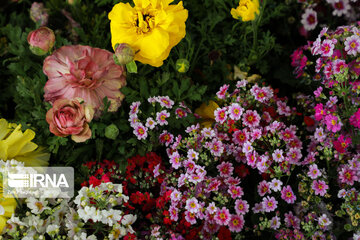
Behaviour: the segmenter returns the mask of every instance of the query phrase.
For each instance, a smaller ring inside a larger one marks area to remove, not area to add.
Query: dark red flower
[[[314,126],[315,122],[313,118],[306,116],[304,116],[304,123],[309,127]]]
[[[220,240],[230,240],[232,239],[230,230],[226,227],[225,226],[221,227],[219,231],[217,236],[219,239]]]

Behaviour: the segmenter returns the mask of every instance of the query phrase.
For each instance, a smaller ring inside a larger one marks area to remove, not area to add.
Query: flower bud
[[[184,73],[188,71],[189,69],[189,61],[185,59],[178,59],[176,62],[176,70],[181,73]]]
[[[123,44],[116,44],[115,49],[114,60],[116,64],[121,65],[125,65],[133,61],[135,55],[135,51],[127,44],[125,43],[121,43]]]
[[[30,12],[30,17],[35,23],[39,23],[41,27],[42,26],[45,26],[48,22],[48,18],[49,16],[47,12],[47,9],[44,8],[44,4],[42,3],[34,2],[31,7]]]
[[[46,27],[40,27],[40,28],[30,32],[28,35],[27,40],[30,46],[30,50],[36,55],[40,56],[45,54],[49,52],[53,47],[55,42],[55,37],[54,32],[50,29]]]
[[[108,126],[105,129],[105,136],[109,139],[115,140],[119,133],[119,130],[115,124],[112,124]]]

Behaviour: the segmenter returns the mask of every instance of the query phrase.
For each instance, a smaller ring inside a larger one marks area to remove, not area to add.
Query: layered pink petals
[[[121,104],[124,96],[120,91],[120,88],[126,85],[126,81],[124,68],[115,64],[111,52],[97,48],[93,48],[88,46],[75,45],[73,46],[64,46],[57,50],[50,56],[45,59],[43,67],[43,71],[49,78],[44,88],[45,93],[44,97],[46,101],[53,103],[58,99],[72,99],[78,97],[83,98],[87,105],[91,105],[95,110],[98,117],[103,106],[103,100],[106,96],[111,103],[109,110],[116,111]]]
[[[66,99],[59,99],[54,102],[53,107],[47,112],[46,117],[46,121],[48,122],[50,131],[56,136],[65,137],[72,134],[72,139],[76,142],[83,142],[91,137],[91,131],[88,124],[93,118],[93,108],[85,107],[78,101],[82,101],[79,99],[74,99],[70,100]]]

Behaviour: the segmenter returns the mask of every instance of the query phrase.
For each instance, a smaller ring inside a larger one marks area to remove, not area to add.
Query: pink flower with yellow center
[[[326,193],[327,188],[328,190],[328,186],[324,181],[320,180],[314,180],[311,187],[315,191],[315,195],[316,195],[324,196]]]
[[[242,215],[238,216],[236,215],[232,215],[230,220],[229,223],[229,230],[232,232],[240,232],[243,228],[244,224],[245,220],[244,222],[244,217]]]
[[[296,197],[293,192],[290,186],[288,185],[284,187],[283,188],[281,192],[281,198],[286,201],[286,202],[290,204],[290,203],[294,203],[296,199]]]
[[[237,199],[235,202],[235,210],[238,215],[242,215],[246,214],[249,210],[249,205],[246,200]]]
[[[225,207],[224,207],[220,210],[219,208],[217,212],[216,211],[215,219],[216,223],[220,225],[228,225],[230,221],[231,216],[229,210]]]
[[[96,111],[95,116],[99,116],[103,106],[103,100],[106,96],[110,103],[109,111],[116,111],[121,104],[124,96],[119,89],[126,85],[126,80],[124,72],[124,68],[115,64],[112,53],[105,50],[88,46],[73,45],[71,46],[64,46],[60,48],[44,60],[43,71],[48,78],[48,80],[44,88],[45,93],[44,97],[46,101],[53,103],[58,99],[72,99],[78,97],[82,98],[86,104],[92,106]]]

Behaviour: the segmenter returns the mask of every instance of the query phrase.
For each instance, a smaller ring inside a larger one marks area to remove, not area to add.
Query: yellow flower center
[[[135,15],[134,20],[134,26],[135,24],[137,34],[145,34],[149,32],[154,28],[155,24],[155,18],[152,14],[148,13],[144,13],[141,11],[137,10],[137,15]]]
[[[239,221],[236,219],[233,220],[233,225],[236,226],[239,224]]]

